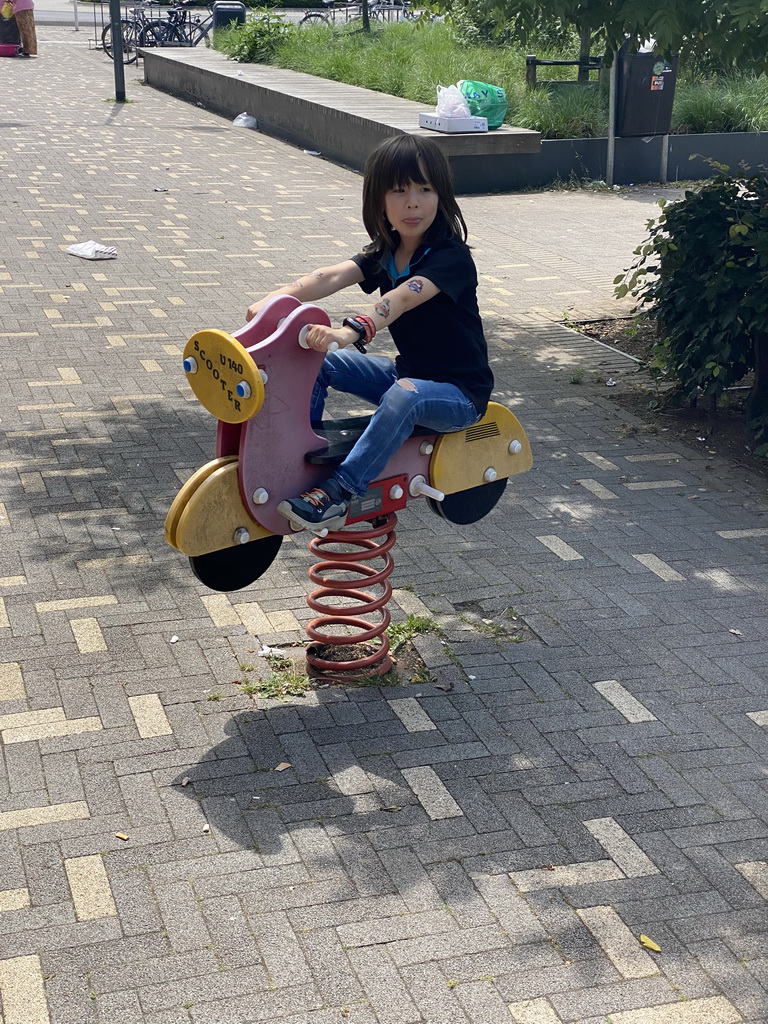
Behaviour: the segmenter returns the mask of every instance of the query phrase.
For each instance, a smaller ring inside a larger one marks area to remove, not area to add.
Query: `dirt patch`
[[[749,389],[748,385],[727,390],[723,398],[715,420],[711,420],[705,407],[679,403],[671,394],[672,388],[660,389],[643,365],[650,355],[656,336],[656,326],[650,321],[637,321],[632,318],[615,319],[569,324],[575,329],[642,361],[638,370],[621,374],[610,389],[605,389],[605,382],[589,385],[585,377],[585,385],[601,388],[601,394],[644,421],[649,432],[667,432],[692,447],[706,447],[707,454],[722,456],[737,465],[768,477],[768,460],[752,455],[756,440],[747,427],[745,405]],[[633,428],[627,425],[627,433],[633,432]]]
[[[372,669],[362,669],[350,675],[341,668],[338,673],[330,669],[320,672],[310,671],[313,687],[317,688],[327,684],[343,684],[356,686],[383,685],[387,686],[426,683],[434,681],[432,675],[427,669],[411,642],[400,647],[397,652],[388,655],[392,667],[385,673],[381,674]],[[368,643],[360,643],[352,645],[332,645],[313,643],[308,648],[316,657],[329,662],[340,663],[366,658],[377,652],[378,648]]]

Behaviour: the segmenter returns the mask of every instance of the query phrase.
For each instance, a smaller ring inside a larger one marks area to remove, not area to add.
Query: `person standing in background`
[[[38,53],[33,0],[9,0],[13,9],[19,33],[21,45],[19,56],[36,57]]]

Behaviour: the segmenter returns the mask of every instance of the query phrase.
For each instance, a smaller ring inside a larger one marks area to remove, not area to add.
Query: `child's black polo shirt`
[[[493,387],[493,375],[488,362],[487,346],[477,304],[477,272],[468,246],[458,239],[446,239],[417,249],[406,271],[394,280],[375,258],[363,253],[352,257],[365,275],[359,287],[369,295],[379,288],[382,295],[412,277],[423,276],[441,290],[436,296],[403,314],[390,325],[389,329],[398,351],[396,366],[399,376],[454,384],[474,403],[480,415],[484,415]]]

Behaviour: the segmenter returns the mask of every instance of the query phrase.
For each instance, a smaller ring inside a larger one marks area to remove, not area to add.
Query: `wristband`
[[[362,314],[352,317],[348,317],[343,320],[342,325],[343,326],[352,328],[358,334],[358,338],[354,343],[355,347],[362,352],[366,351],[365,346],[372,340],[376,333],[376,328],[372,318]]]

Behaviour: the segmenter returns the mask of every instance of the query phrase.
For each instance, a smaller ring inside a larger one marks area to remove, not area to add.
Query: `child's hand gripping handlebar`
[[[300,346],[305,349],[311,348],[307,342],[307,335],[314,325],[308,325],[303,327],[302,327],[298,334],[298,341]],[[332,352],[338,350],[339,346],[337,342],[330,342],[326,350],[328,352]]]

